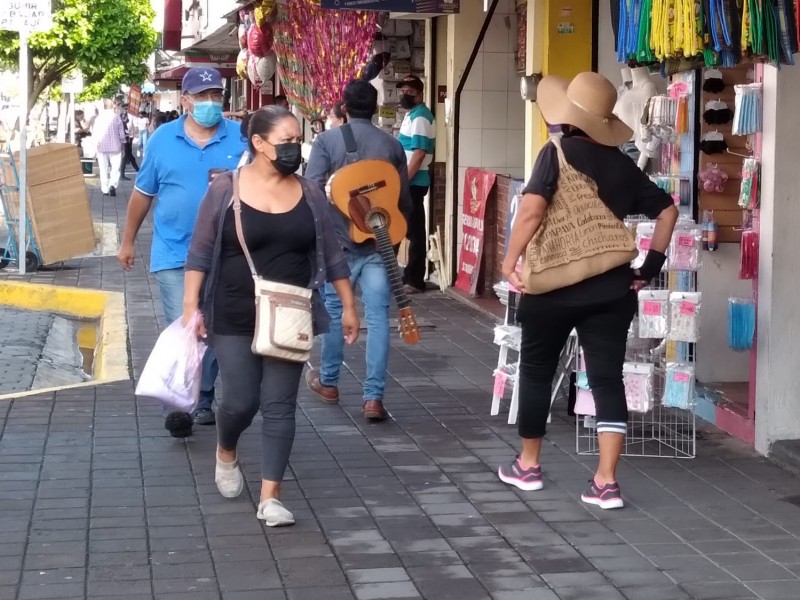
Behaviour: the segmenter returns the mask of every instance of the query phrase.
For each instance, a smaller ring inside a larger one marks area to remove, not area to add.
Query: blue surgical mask
[[[192,118],[203,127],[210,128],[216,126],[222,118],[222,103],[213,101],[200,101],[193,104]]]

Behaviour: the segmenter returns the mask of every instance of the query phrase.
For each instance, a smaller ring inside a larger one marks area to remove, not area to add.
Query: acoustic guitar
[[[357,244],[374,238],[386,269],[396,303],[399,309],[399,323],[401,335],[406,343],[413,345],[421,339],[416,319],[410,307],[411,303],[405,292],[393,246],[400,243],[406,235],[407,223],[399,209],[400,179],[397,169],[389,162],[382,160],[361,160],[348,165],[337,171],[330,181],[330,193],[334,204],[350,221],[350,237]]]

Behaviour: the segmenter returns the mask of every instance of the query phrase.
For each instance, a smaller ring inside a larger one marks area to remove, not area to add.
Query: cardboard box
[[[59,263],[94,251],[96,242],[88,194],[77,145],[52,143],[30,148],[27,157],[27,212],[43,265]],[[9,218],[13,220],[19,219],[19,194],[7,194]],[[14,158],[19,169],[19,158],[17,152]]]

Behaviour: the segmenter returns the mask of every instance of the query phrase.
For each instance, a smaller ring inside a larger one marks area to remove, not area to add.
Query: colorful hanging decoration
[[[620,62],[634,62],[640,64],[660,62],[665,74],[692,69],[702,65],[732,67],[745,58],[763,59],[775,64],[794,64],[794,55],[800,47],[800,0],[655,0],[619,0],[619,13],[617,43],[617,57]]]
[[[292,0],[291,3],[277,4],[274,47],[278,62],[278,73],[289,102],[298,107],[303,116],[310,119],[319,118],[327,108],[339,101],[344,87],[349,81],[360,76],[371,57],[374,34],[377,28],[379,13],[370,11],[332,10],[321,9],[317,0]]]

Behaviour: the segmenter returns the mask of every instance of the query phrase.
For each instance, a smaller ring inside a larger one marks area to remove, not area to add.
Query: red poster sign
[[[476,168],[468,168],[465,174],[463,208],[461,221],[463,234],[462,246],[458,266],[458,274],[455,287],[472,295],[476,295],[480,271],[484,240],[484,222],[488,197],[495,184],[497,174]]]

